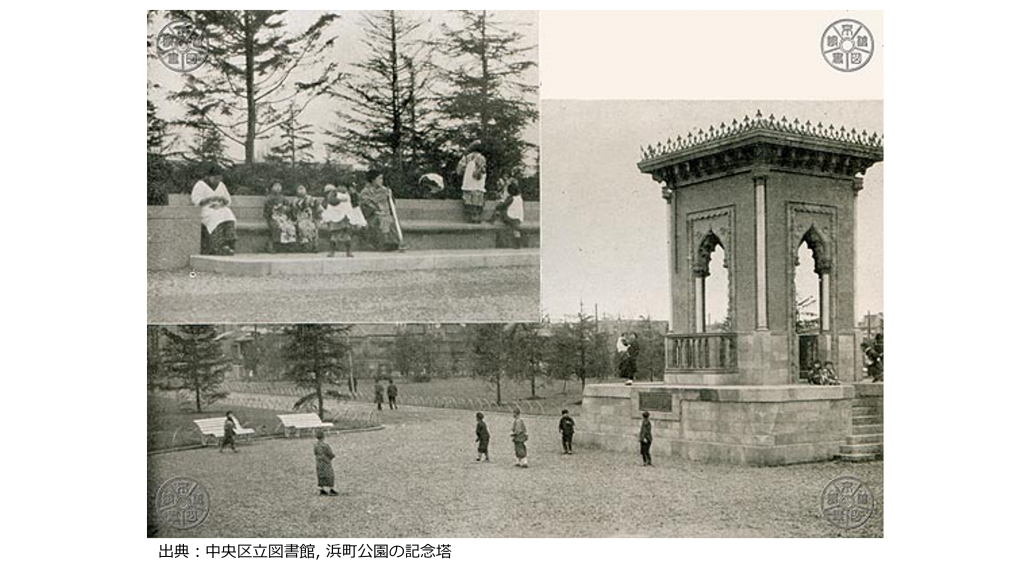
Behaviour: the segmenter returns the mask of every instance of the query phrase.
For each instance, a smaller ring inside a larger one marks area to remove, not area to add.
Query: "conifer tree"
[[[169,382],[159,385],[163,389],[175,389],[187,391],[193,396],[197,412],[202,412],[202,407],[227,396],[227,392],[221,391],[219,388],[230,365],[225,356],[220,338],[216,328],[211,325],[181,325],[174,328],[167,328],[163,330],[167,343],[162,349],[162,370]]]

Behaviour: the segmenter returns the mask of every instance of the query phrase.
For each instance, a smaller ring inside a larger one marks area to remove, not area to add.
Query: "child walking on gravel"
[[[478,461],[484,460],[485,462],[489,462],[489,457],[488,450],[490,435],[487,425],[484,420],[484,414],[481,412],[477,412],[476,415],[477,422],[476,429],[476,441],[478,445],[478,455],[476,460]]]

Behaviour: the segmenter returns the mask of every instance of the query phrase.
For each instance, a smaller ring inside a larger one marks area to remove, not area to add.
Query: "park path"
[[[147,273],[147,323],[273,323],[326,322],[405,322],[528,321],[537,319],[540,302],[539,266],[485,269],[411,270],[343,275],[279,275],[262,277],[226,276],[204,273],[191,277],[187,271],[160,271]]]
[[[214,447],[149,456],[150,495],[166,478],[191,476],[210,490],[212,511],[205,522],[193,530],[155,530],[156,536],[350,538],[570,537],[642,536],[647,537],[708,536],[882,536],[882,463],[847,464],[823,463],[771,468],[738,467],[684,462],[678,459],[655,458],[655,468],[641,468],[638,455],[584,449],[571,456],[561,455],[556,418],[524,416],[530,435],[528,469],[513,467],[510,414],[486,413],[491,435],[492,463],[476,463],[473,411],[404,406],[379,413],[384,430],[330,435],[326,438],[337,455],[334,464],[341,497],[318,497],[310,437],[257,441],[241,446],[239,454],[219,453]],[[830,479],[850,474],[866,482],[876,496],[876,515],[863,527],[846,533],[824,522],[819,515],[820,492]],[[356,408],[373,408],[369,403],[347,403]]]

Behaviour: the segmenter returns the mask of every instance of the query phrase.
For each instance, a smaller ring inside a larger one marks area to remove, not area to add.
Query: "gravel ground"
[[[157,394],[151,392],[147,396],[148,411],[147,428],[147,452],[203,444],[203,438],[193,421],[197,419],[222,418],[229,409],[245,428],[253,429],[255,433],[239,437],[239,442],[249,439],[277,436],[283,436],[284,432],[277,415],[283,413],[293,413],[292,405],[296,398],[258,396],[261,402],[243,394],[231,396],[207,408],[201,413],[197,413],[189,401],[183,402],[167,393]],[[380,425],[374,421],[373,411],[363,411],[358,415],[349,414],[348,408],[326,409],[324,418],[333,422],[337,429],[364,429]],[[217,439],[207,436],[206,442],[213,445],[217,444]],[[259,406],[266,404],[272,407]]]
[[[583,449],[573,456],[561,455],[556,420],[525,416],[530,436],[530,469],[515,468],[510,438],[511,416],[493,413],[486,416],[491,432],[492,463],[475,463],[474,420],[472,412],[410,407],[383,413],[384,431],[327,436],[337,456],[334,463],[340,497],[318,496],[311,438],[264,441],[241,447],[239,454],[219,454],[214,448],[149,456],[150,503],[158,484],[174,476],[190,476],[209,490],[212,510],[202,525],[190,530],[160,529],[149,523],[150,536],[355,538],[566,537],[881,537],[883,533],[883,463],[820,463],[768,468],[738,467],[655,457],[655,468],[640,467],[639,456]],[[854,476],[864,481],[875,495],[875,513],[863,527],[847,532],[834,527],[820,517],[820,493],[829,480],[839,476]]]
[[[512,267],[508,268],[372,272],[347,275],[284,275],[255,278],[205,274],[190,277],[188,271],[155,271],[148,274],[148,323],[341,322],[406,322],[537,321],[540,310],[538,267]]]

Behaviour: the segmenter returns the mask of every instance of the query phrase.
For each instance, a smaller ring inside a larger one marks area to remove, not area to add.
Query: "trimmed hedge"
[[[303,184],[311,195],[320,195],[325,184],[348,185],[361,189],[365,183],[365,172],[357,171],[346,165],[323,163],[302,164],[293,167],[286,164],[263,162],[249,166],[243,165],[225,166],[223,177],[230,193],[241,195],[265,195],[274,182],[281,182],[286,195],[294,195],[298,184]],[[147,158],[147,205],[167,205],[167,195],[176,193],[189,194],[195,182],[201,178],[202,166],[198,163],[170,160],[162,156],[150,154]],[[388,183],[394,191],[396,198],[458,198],[462,195],[453,181],[448,181],[446,188],[440,195],[430,196],[427,190],[412,184],[400,185]],[[519,185],[525,200],[539,200],[539,175],[533,175],[519,180]]]

